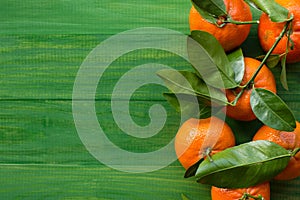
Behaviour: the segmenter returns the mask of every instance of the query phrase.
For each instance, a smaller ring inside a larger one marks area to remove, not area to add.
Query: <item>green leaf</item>
[[[213,16],[217,17],[220,16],[225,15],[227,14],[226,7],[224,3],[224,0],[191,0],[193,5],[196,7],[200,8],[200,9],[205,11],[209,13]]]
[[[280,77],[280,81],[284,89],[289,90],[287,81],[286,70],[286,58],[287,54],[286,54],[282,57],[281,64],[282,69],[281,72]]]
[[[226,16],[227,14],[226,8],[223,0],[204,0],[206,1],[200,0],[192,0],[192,3],[195,8],[200,14],[201,16],[209,22],[215,24],[217,23],[217,20],[219,16]]]
[[[179,94],[186,94],[196,96],[203,99],[203,101],[205,101],[209,100],[221,105],[225,105],[228,103],[225,94],[220,90],[209,86],[195,73],[187,71],[178,71],[170,69],[165,69],[157,72],[157,75],[164,80],[165,84],[169,89],[172,93]]]
[[[244,75],[245,68],[244,59],[243,53],[241,49],[237,49],[239,50],[234,51],[231,53],[227,55],[229,61],[231,66],[232,67],[235,74],[235,82],[239,84],[242,80]]]
[[[203,156],[200,160],[188,168],[185,173],[184,178],[188,178],[194,176],[195,176],[196,172],[197,172],[198,168],[202,161],[203,163],[204,159]]]
[[[219,88],[234,88],[239,85],[235,82],[235,75],[226,54],[224,50],[220,44],[214,36],[206,32],[200,31],[192,31],[190,37],[188,37],[188,52],[190,63],[192,64],[196,71],[208,85]]]
[[[206,118],[211,116],[212,112],[212,110],[210,106],[198,100],[196,96],[195,96],[184,94],[164,93],[163,95],[169,103],[170,105],[174,107],[177,112],[181,113],[183,119],[188,119],[192,117],[197,118]]]
[[[253,186],[271,179],[283,170],[287,165],[291,157],[291,153],[282,147],[272,142],[264,140],[255,141],[246,143],[230,148],[224,150],[211,156],[213,161],[205,160],[200,164],[196,174],[197,181],[201,183],[213,185],[217,187],[230,188],[243,188]]]
[[[268,68],[274,68],[279,64],[280,60],[281,59],[279,54],[273,54],[271,55],[270,55],[266,61],[266,66],[267,64]],[[266,55],[260,55],[262,56],[258,56],[257,59],[259,60],[263,60],[265,56]]]
[[[292,131],[295,129],[296,125],[296,121],[294,116],[292,112],[282,99],[280,97],[268,90],[260,88],[253,88],[251,93],[250,100],[251,107],[254,113],[261,122],[270,127],[278,130],[287,131]]]
[[[266,13],[270,18],[273,22],[283,22],[288,20],[288,10],[277,3],[273,0],[245,0],[249,5]]]

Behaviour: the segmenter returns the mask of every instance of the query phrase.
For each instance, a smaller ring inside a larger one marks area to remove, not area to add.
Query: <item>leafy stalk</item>
[[[291,16],[291,17],[286,23],[283,29],[273,45],[267,53],[261,62],[258,68],[255,72],[251,78],[245,85],[241,86],[238,86],[242,89],[236,97],[234,101],[232,102],[231,103],[232,106],[235,106],[238,100],[241,96],[241,95],[247,87],[248,88],[251,83],[253,83],[253,82],[257,75],[268,59],[271,54],[278,44],[288,29],[291,22],[292,22],[293,18],[293,16]]]
[[[237,103],[237,102],[242,95],[245,89],[246,88],[242,88],[242,89],[237,95],[233,101],[231,102],[230,103],[231,106],[235,106]]]
[[[293,16],[292,16],[289,21],[287,21],[283,29],[273,45],[267,53],[263,60],[262,61],[258,68],[255,72],[251,78],[246,84],[247,85],[243,86],[245,88],[246,87],[253,82],[255,78],[263,66],[266,62],[269,57],[280,41],[288,29],[289,25],[292,21],[293,20]]]
[[[293,150],[291,154],[291,157],[294,157],[296,154],[300,152],[300,148],[297,148]]]
[[[231,19],[233,18],[228,18],[228,19],[223,22],[226,23],[231,23],[237,25],[253,24],[257,24],[260,22],[256,20],[254,21],[238,21]]]
[[[237,21],[232,19],[228,14],[226,10],[226,7],[223,0],[205,0],[207,1],[199,0],[191,0],[193,5],[198,12],[199,12],[201,16],[209,22],[219,27],[223,27],[226,23],[230,23],[238,25],[249,24],[256,24],[259,22],[257,21]]]

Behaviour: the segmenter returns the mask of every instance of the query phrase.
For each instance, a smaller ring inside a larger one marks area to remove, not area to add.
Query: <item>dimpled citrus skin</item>
[[[225,51],[230,51],[240,46],[246,39],[249,34],[251,26],[250,24],[244,25],[236,25],[231,23],[227,23],[224,27],[219,27],[205,20],[192,5],[189,16],[190,31],[199,30],[208,32],[216,37],[216,38],[221,44]],[[224,4],[225,4],[228,15],[234,20],[239,21],[252,21],[252,14],[249,6],[242,0],[224,0]]]
[[[261,196],[265,199],[263,200],[270,200],[270,186],[269,182],[264,182],[266,183],[259,184],[259,185],[247,188],[235,189],[231,189],[219,188],[212,186],[211,190],[211,194],[212,200],[240,200],[245,192],[246,193],[247,193],[254,196],[263,195]]]
[[[226,115],[236,120],[245,121],[251,121],[257,118],[256,117],[252,110],[250,103],[250,97],[252,89],[252,85],[250,88],[245,89],[243,93],[237,102],[236,106],[227,106],[224,110]],[[273,74],[267,66],[263,66],[254,80],[254,84],[255,88],[261,88],[266,89],[274,93],[278,92],[276,91],[276,82]],[[244,76],[242,80],[241,85],[245,85],[251,78],[259,66],[261,62],[252,58],[246,57],[244,58],[245,66]],[[229,102],[233,102],[237,95],[241,91],[240,87],[236,89],[226,89],[226,96]]]
[[[289,10],[289,13],[293,15],[294,19],[292,23],[292,31],[291,38],[294,44],[293,50],[290,50],[287,56],[287,63],[294,63],[300,61],[300,0],[274,0],[278,3]],[[283,29],[285,23],[278,23],[272,22],[269,18],[267,14],[263,13],[260,18],[260,22],[258,26],[258,36],[262,49],[267,52],[272,46]],[[272,53],[275,54],[284,54],[286,50],[287,44],[287,40],[288,40],[287,36],[284,36],[276,47]]]
[[[187,169],[198,161],[203,157],[203,149],[212,148],[212,154],[225,149],[229,147],[233,147],[235,144],[235,138],[233,133],[230,127],[222,120],[213,116],[205,119],[198,119],[192,118],[184,122],[177,132],[175,139],[175,151],[180,162],[185,169]]]
[[[265,125],[260,128],[257,132],[253,138],[253,140],[266,140],[274,142],[278,144],[284,148],[288,150],[293,150],[300,147],[300,123],[296,121],[296,128],[294,131],[290,132],[276,130]],[[298,152],[295,156],[291,158],[288,165],[281,173],[277,175],[274,179],[281,180],[288,180],[293,179],[299,176],[300,176],[300,152]]]

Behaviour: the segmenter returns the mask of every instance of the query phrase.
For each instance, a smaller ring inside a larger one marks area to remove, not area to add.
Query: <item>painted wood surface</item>
[[[0,1],[0,156],[0,199],[181,199],[181,193],[192,199],[210,199],[209,187],[198,184],[192,179],[183,179],[184,170],[177,160],[158,170],[145,173],[129,173],[110,168],[93,157],[82,142],[76,129],[72,107],[72,96],[75,78],[82,63],[94,48],[112,36],[123,31],[144,27],[158,27],[172,29],[185,34],[189,34],[187,16],[191,5],[189,1],[144,1],[130,0],[126,1],[90,0],[57,0],[49,1],[26,0],[22,1]],[[122,104],[128,91],[123,91],[119,99],[111,101],[114,88],[122,76],[137,66],[147,63],[161,63],[176,69],[186,69],[190,67],[183,59],[169,52],[152,49],[143,49],[138,51],[131,52],[119,58],[107,69],[98,85],[95,97],[95,110],[100,124],[110,141],[120,148],[130,152],[143,153],[158,150],[171,142],[180,124],[180,115],[169,106],[161,94],[167,89],[158,84],[146,84],[134,91],[128,106],[132,120],[136,125],[145,126],[150,123],[149,111],[153,105],[160,104],[165,108],[166,115],[155,115],[156,120],[165,122],[164,126],[155,136],[148,138],[138,138],[127,135],[116,123],[112,111],[112,103]],[[300,92],[298,88],[300,81],[300,67],[298,63],[288,67],[288,74],[290,90],[286,91],[278,84],[278,93],[292,109],[297,119],[300,120]],[[300,179],[287,182],[272,182],[272,200],[288,199],[295,200],[300,198]],[[243,123],[230,121],[239,143],[249,140],[259,126],[259,122]],[[256,29],[254,25],[251,34],[243,46],[244,54],[248,56],[256,56],[261,54],[256,36]],[[128,119],[127,111],[118,110],[119,119]],[[275,76],[279,79],[280,69],[273,69]],[[149,72],[149,76],[155,76],[154,72]],[[136,72],[136,76],[142,75]],[[166,159],[163,155],[160,159]]]

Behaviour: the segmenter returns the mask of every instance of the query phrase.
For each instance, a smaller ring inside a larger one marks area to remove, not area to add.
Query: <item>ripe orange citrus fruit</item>
[[[213,35],[221,44],[225,51],[229,51],[234,49],[240,46],[246,39],[250,31],[251,25],[249,24],[238,25],[230,23],[225,24],[223,27],[219,27],[216,25],[209,22],[203,18],[195,8],[196,7],[192,6],[189,16],[190,31],[196,30],[205,31]],[[242,0],[224,0],[224,5],[225,3],[227,13],[233,20],[237,21],[241,21],[243,22],[252,20],[252,14],[249,6]]]
[[[260,195],[262,196],[264,200],[270,200],[270,186],[269,182],[264,182],[266,183],[259,184],[259,185],[247,188],[235,189],[231,189],[219,188],[212,186],[211,190],[211,194],[212,200],[249,200],[254,198],[249,197],[251,196],[246,197],[247,194],[252,196],[257,197]]]
[[[290,14],[292,14],[294,17],[292,24],[292,33],[290,37],[294,44],[293,50],[290,50],[288,54],[287,53],[287,58],[286,62],[291,63],[300,62],[300,0],[274,0],[279,4],[288,9]],[[263,50],[267,52],[272,46],[277,38],[280,34],[284,27],[285,22],[283,23],[278,23],[272,22],[269,18],[267,14],[263,13],[260,18],[258,28],[258,37]],[[281,55],[285,53],[287,46],[288,37],[285,35],[281,40],[272,53]]]
[[[210,149],[212,154],[216,153],[229,147],[233,147],[235,144],[235,138],[233,133],[230,127],[222,120],[214,116],[209,118],[203,119],[198,119],[192,118],[184,122],[177,132],[175,139],[175,151],[178,158],[183,167],[187,169],[198,161],[205,156],[205,152]]]
[[[294,131],[290,132],[276,130],[265,125],[264,125],[258,130],[253,139],[254,140],[268,140],[276,143],[288,150],[292,150],[300,147],[300,123],[296,121],[296,128]],[[281,173],[277,175],[274,179],[281,180],[288,180],[293,179],[299,176],[300,176],[300,152],[295,155],[295,156],[291,158],[287,166]]]
[[[235,106],[228,105],[224,111],[226,115],[236,120],[245,121],[250,121],[256,119],[256,117],[252,110],[250,103],[250,98],[251,92],[253,85],[250,83],[250,87],[245,89],[241,96],[238,100]],[[261,88],[269,90],[276,94],[276,82],[273,73],[264,65],[257,75],[254,81],[254,88]],[[245,64],[245,68],[244,75],[242,80],[241,85],[245,85],[252,77],[252,76],[258,68],[261,62],[253,58],[245,57],[244,60]],[[237,95],[241,91],[240,87],[235,89],[226,89],[226,96],[229,102],[233,102]]]

